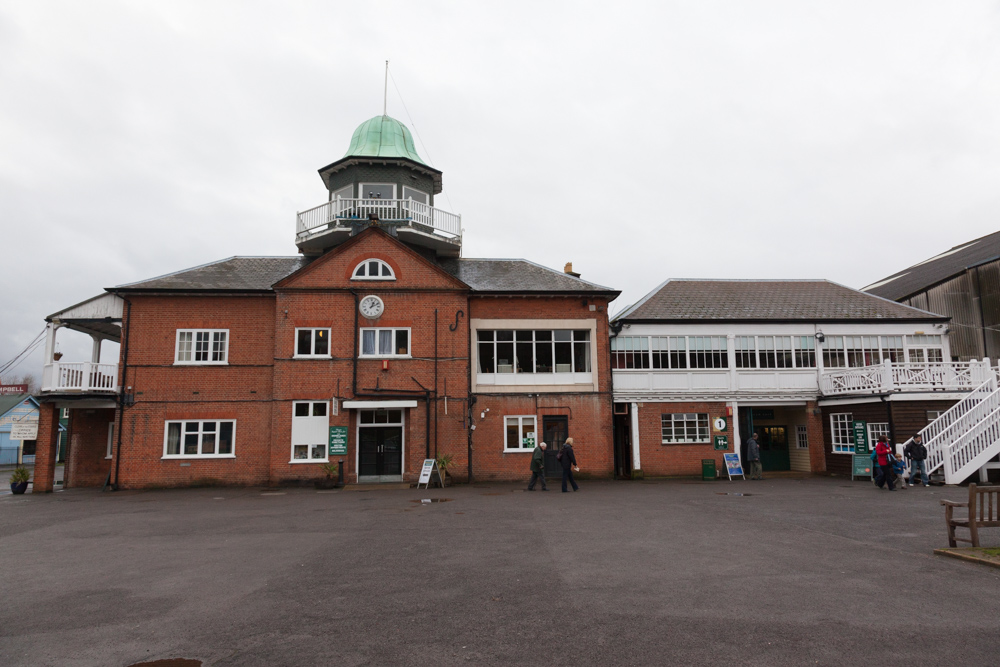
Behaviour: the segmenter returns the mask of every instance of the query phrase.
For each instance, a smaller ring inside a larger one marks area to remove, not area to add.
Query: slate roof
[[[847,322],[901,320],[944,321],[948,318],[887,300],[825,280],[706,280],[670,279],[614,319],[621,321],[676,322],[706,321],[751,322],[772,321],[807,322],[836,321]]]
[[[118,286],[113,290],[130,291],[270,291],[272,285],[308,264],[312,259],[299,256],[284,257],[232,257],[147,280]],[[442,260],[440,265],[449,273],[468,285],[476,292],[519,293],[575,293],[588,294],[601,293],[618,296],[616,291],[522,259],[461,259]]]
[[[272,285],[310,262],[311,258],[296,256],[286,257],[233,257],[138,282],[117,286],[114,290],[129,291],[270,291]]]
[[[921,262],[863,288],[863,291],[896,301],[912,296],[962,273],[967,269],[1000,258],[1000,231],[952,248],[936,256]]]
[[[619,292],[610,288],[588,282],[565,273],[522,259],[479,259],[461,258],[441,260],[440,264],[447,271],[477,292],[524,293],[529,292],[566,293],[603,293],[617,296]]]

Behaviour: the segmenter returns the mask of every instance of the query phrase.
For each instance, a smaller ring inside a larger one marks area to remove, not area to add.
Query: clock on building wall
[[[384,310],[384,303],[378,296],[372,295],[363,297],[359,304],[359,312],[365,317],[371,319],[375,319],[381,316]]]

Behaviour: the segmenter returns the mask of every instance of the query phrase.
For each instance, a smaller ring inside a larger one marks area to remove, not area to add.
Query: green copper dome
[[[426,164],[418,154],[415,148],[412,136],[407,127],[400,122],[388,116],[380,115],[363,122],[355,131],[352,137],[350,145],[344,157],[367,156],[373,157],[404,158],[412,160],[422,164]]]

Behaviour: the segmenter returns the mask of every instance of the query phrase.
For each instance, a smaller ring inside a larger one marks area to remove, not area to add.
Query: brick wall
[[[69,444],[66,463],[64,470],[64,488],[102,486],[106,479],[113,460],[106,458],[109,426],[116,419],[116,409],[71,409],[68,430],[68,440]]]
[[[645,402],[639,404],[638,413],[641,470],[644,476],[701,476],[702,459],[714,459],[717,470],[725,470],[723,454],[734,453],[736,419],[727,415],[727,404],[723,402],[689,402],[675,403]],[[661,415],[668,413],[708,413],[710,427],[709,442],[693,444],[663,444]],[[728,450],[714,450],[713,440],[716,435],[728,436]],[[726,417],[728,429],[717,432],[711,422],[718,417]]]

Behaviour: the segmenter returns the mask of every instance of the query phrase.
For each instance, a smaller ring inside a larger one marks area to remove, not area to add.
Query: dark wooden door
[[[366,427],[360,429],[359,440],[359,476],[365,477],[384,476],[398,476],[402,474],[402,429],[398,427]]]
[[[542,417],[543,435],[542,440],[547,443],[547,450],[545,454],[545,464],[544,471],[546,477],[562,477],[562,468],[560,462],[556,459],[556,455],[561,448],[568,436],[568,417],[562,415]]]
[[[758,426],[757,431],[760,436],[760,451],[762,470],[768,471],[790,470],[790,462],[787,435],[787,428],[783,426]]]

